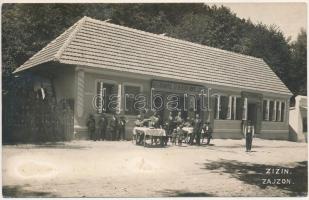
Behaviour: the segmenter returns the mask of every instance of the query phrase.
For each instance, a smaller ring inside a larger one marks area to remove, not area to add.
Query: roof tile
[[[14,72],[18,72],[49,61],[57,61],[65,64],[86,65],[92,67],[96,67],[145,75],[168,78],[176,80],[185,80],[203,84],[214,84],[239,88],[290,95],[291,93],[288,89],[265,62],[261,59],[241,54],[189,42],[161,35],[154,34],[106,22],[84,17],[18,68]]]

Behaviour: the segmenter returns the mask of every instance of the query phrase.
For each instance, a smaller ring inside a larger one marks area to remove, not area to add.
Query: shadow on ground
[[[201,192],[190,192],[183,190],[165,190],[161,191],[157,191],[164,197],[210,197],[214,195],[212,195],[207,193]]]
[[[210,170],[214,172],[219,174],[226,173],[232,177],[244,182],[243,183],[257,186],[262,189],[268,187],[272,187],[277,189],[281,189],[285,190],[289,192],[289,196],[293,197],[298,196],[307,196],[308,190],[308,186],[307,161],[300,162],[296,163],[296,167],[287,167],[276,165],[253,164],[251,163],[241,162],[234,160],[222,160],[214,162],[205,163],[203,169]],[[267,169],[288,169],[289,173],[287,174],[279,173],[281,174],[276,174],[276,172],[269,174],[266,173]]]
[[[42,149],[46,148],[59,149],[81,149],[79,150],[90,148],[85,146],[79,145],[74,145],[69,143],[57,142],[50,142],[48,143],[44,143],[32,144],[22,145],[24,144],[18,145],[14,145],[14,148],[23,149]],[[10,146],[9,144],[8,146]]]
[[[53,194],[48,192],[43,192],[27,190],[23,189],[25,187],[21,186],[4,186],[2,187],[2,191],[3,197],[9,198],[8,197],[16,198],[25,197],[55,197],[57,196]]]

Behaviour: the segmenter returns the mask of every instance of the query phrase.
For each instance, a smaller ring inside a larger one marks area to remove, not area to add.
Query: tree
[[[304,94],[306,90],[305,84],[306,80],[304,68],[306,59],[303,54],[306,47],[303,41],[305,36],[301,36],[297,41],[289,45],[289,40],[285,38],[283,34],[277,26],[267,26],[263,24],[253,24],[250,20],[240,19],[226,7],[209,6],[204,4],[4,4],[2,8],[2,51],[3,91],[7,92],[17,84],[12,75],[12,71],[22,64],[34,54],[69,27],[85,15],[94,18],[101,20],[111,19],[111,22],[117,24],[158,34],[165,33],[169,36],[201,44],[262,58],[295,94]]]
[[[291,44],[292,59],[292,63],[289,69],[288,70],[288,84],[295,95],[307,95],[307,35],[305,30],[301,29],[296,41]]]

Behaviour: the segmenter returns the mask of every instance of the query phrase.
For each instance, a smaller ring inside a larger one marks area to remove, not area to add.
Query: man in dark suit
[[[196,114],[193,124],[193,134],[192,132],[191,137],[189,142],[192,146],[194,139],[195,139],[197,145],[200,145],[200,137],[202,126],[202,121],[199,116],[199,114]]]
[[[119,136],[118,140],[123,140],[123,142],[126,138],[125,137],[125,130],[127,121],[125,117],[123,116],[121,116],[119,120]]]
[[[97,137],[96,139],[95,131],[96,127],[95,126],[95,120],[93,115],[91,113],[88,118],[86,123],[88,130],[88,131],[90,135],[90,139],[96,141]]]
[[[246,152],[251,152],[252,142],[255,130],[254,131],[254,126],[250,120],[248,120],[247,125],[245,127],[245,132],[244,130],[246,142]]]
[[[105,114],[106,113],[102,113],[99,120],[99,139],[104,140],[106,139],[106,131],[108,123],[108,120]]]
[[[110,122],[110,125],[112,137],[112,141],[115,141],[118,137],[118,116],[115,114],[114,114]]]

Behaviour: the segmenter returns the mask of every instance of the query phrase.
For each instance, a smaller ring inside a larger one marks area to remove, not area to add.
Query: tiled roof
[[[124,72],[132,72],[137,74],[148,75],[167,78],[175,80],[184,80],[197,83],[220,85],[259,91],[284,94],[291,94],[287,88],[270,68],[262,59],[231,52],[185,41],[121,26],[106,22],[84,17],[18,68],[14,72],[18,72],[46,62],[53,61],[66,64],[81,65],[114,70]]]

